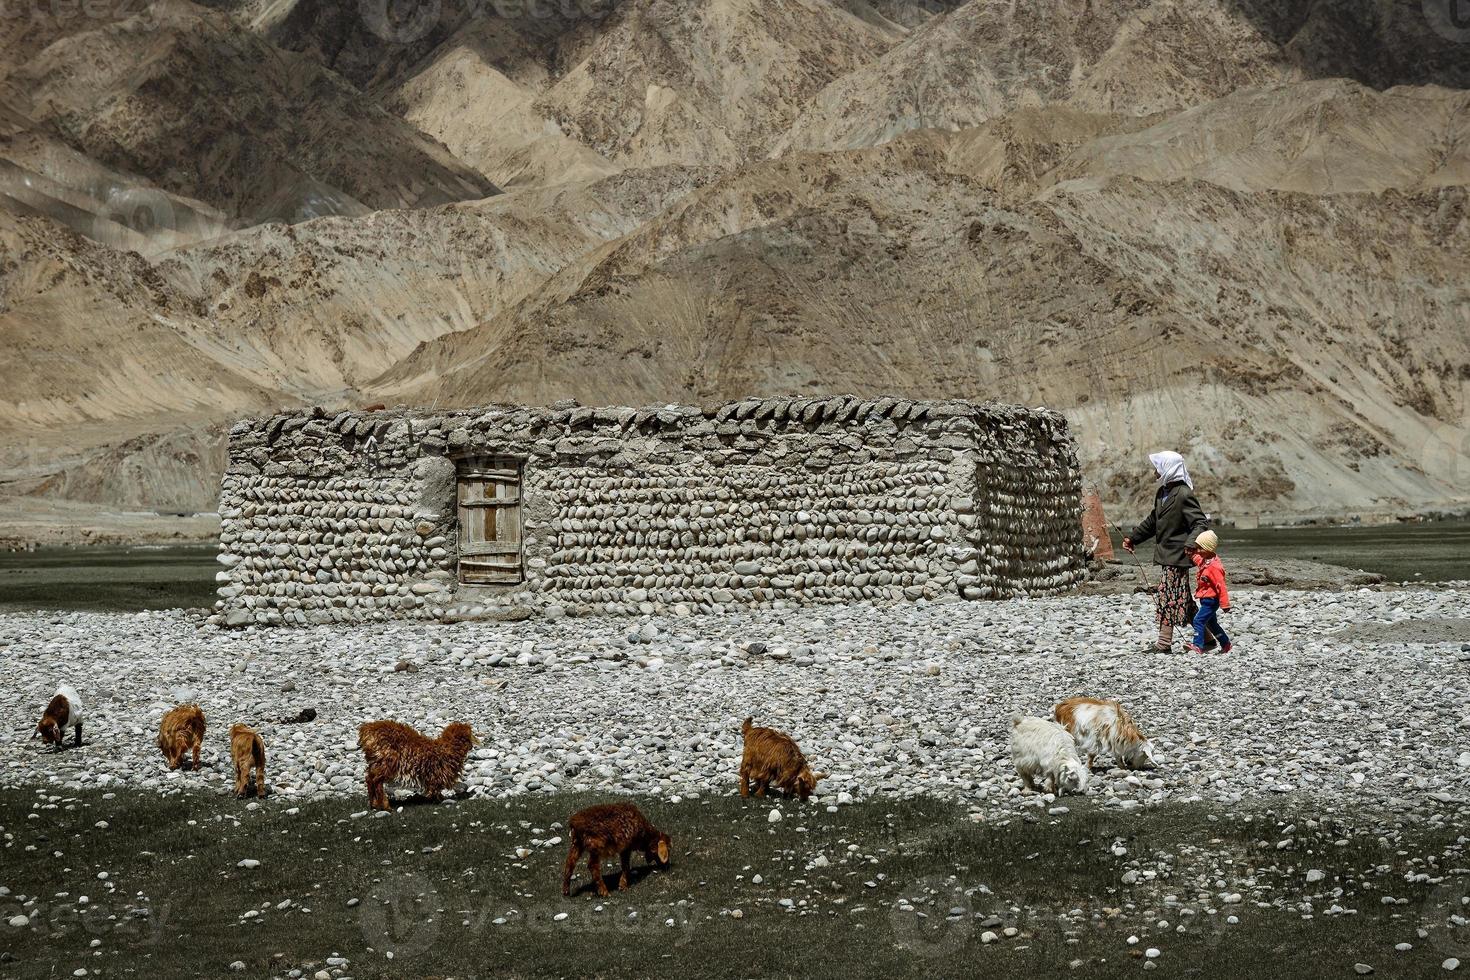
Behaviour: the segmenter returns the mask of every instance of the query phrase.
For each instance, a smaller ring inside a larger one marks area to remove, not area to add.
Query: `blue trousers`
[[[1230,638],[1221,626],[1218,619],[1219,600],[1212,597],[1198,599],[1198,611],[1193,619],[1194,633],[1194,646],[1204,648],[1206,638],[1206,630],[1216,638],[1222,648],[1232,645]]]

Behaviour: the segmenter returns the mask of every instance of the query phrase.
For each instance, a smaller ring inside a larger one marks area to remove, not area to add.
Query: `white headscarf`
[[[1160,486],[1166,486],[1172,483],[1182,481],[1193,491],[1194,486],[1182,456],[1176,452],[1167,451],[1151,454],[1149,458],[1157,473]]]

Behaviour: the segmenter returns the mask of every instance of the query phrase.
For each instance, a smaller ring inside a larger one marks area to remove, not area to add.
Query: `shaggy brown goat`
[[[65,748],[65,730],[70,727],[75,729],[75,744],[80,747],[83,743],[82,734],[82,710],[80,701],[74,689],[64,684],[59,686],[55,694],[44,710],[34,737],[40,737],[45,744],[56,746],[58,750]]]
[[[386,787],[388,783],[399,782],[414,785],[428,801],[439,802],[443,792],[458,783],[469,751],[479,741],[465,723],[448,724],[437,739],[429,739],[408,725],[384,720],[360,725],[358,743],[366,758],[366,785],[372,809],[391,810]]]
[[[179,768],[186,753],[192,751],[192,768],[197,771],[200,766],[200,753],[206,729],[205,715],[197,704],[178,705],[166,713],[161,720],[157,744],[167,761],[169,770],[175,770]]]
[[[231,728],[230,735],[231,754],[235,772],[235,796],[245,798],[253,774],[255,795],[262,798],[268,794],[265,772],[265,752],[263,742],[258,732],[245,724],[236,724]]]
[[[569,819],[570,846],[564,868],[562,887],[563,895],[569,895],[571,879],[580,856],[586,852],[589,872],[601,897],[610,894],[601,873],[601,860],[615,854],[619,856],[621,867],[618,885],[620,891],[628,888],[631,856],[634,850],[641,850],[648,864],[669,865],[671,858],[671,837],[656,829],[632,802],[597,805],[581,810]]]
[[[740,770],[740,795],[748,798],[752,782],[758,797],[764,797],[770,784],[805,801],[813,794],[817,782],[826,776],[822,773],[813,773],[796,743],[786,734],[774,729],[753,726],[753,718],[747,717],[742,726],[744,749]]]

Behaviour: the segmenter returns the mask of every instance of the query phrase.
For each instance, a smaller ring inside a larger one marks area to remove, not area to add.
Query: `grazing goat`
[[[79,747],[83,744],[82,729],[82,706],[76,691],[69,685],[58,685],[56,693],[47,705],[37,726],[35,737],[41,738],[45,744],[55,745],[59,751],[65,747],[65,730],[73,727],[75,735],[75,745]]]
[[[235,773],[235,796],[242,798],[246,796],[250,781],[253,776],[255,796],[262,797],[268,795],[265,771],[265,751],[262,739],[257,731],[245,724],[235,724],[230,731],[230,744]]]
[[[1055,720],[1073,736],[1089,768],[1093,766],[1097,756],[1106,753],[1128,769],[1154,769],[1156,765],[1152,742],[1142,734],[1123,705],[1118,700],[1075,697],[1060,702],[1053,709]]]
[[[173,771],[179,768],[186,753],[192,752],[192,769],[196,771],[200,768],[200,753],[206,729],[205,715],[197,704],[178,705],[166,713],[160,723],[157,744],[168,763],[168,768]]]
[[[1012,760],[1026,788],[1038,792],[1038,780],[1041,789],[1059,795],[1070,790],[1085,794],[1090,775],[1078,755],[1075,742],[1066,729],[1051,720],[1013,715],[1012,719],[1011,746]]]
[[[752,782],[758,797],[764,797],[770,784],[805,801],[813,794],[817,782],[826,776],[822,773],[813,773],[796,742],[784,733],[774,729],[753,726],[753,718],[748,717],[741,726],[744,748],[739,774],[741,797],[749,797]]]
[[[653,826],[635,804],[629,803],[597,805],[581,810],[569,819],[570,846],[564,868],[562,887],[563,895],[570,895],[570,884],[577,862],[584,852],[587,856],[588,871],[600,896],[607,896],[609,892],[601,873],[601,860],[615,854],[619,856],[621,867],[618,885],[620,891],[628,888],[631,856],[634,850],[642,851],[648,864],[669,865],[671,858],[671,837]]]
[[[360,725],[358,743],[366,759],[366,786],[372,808],[379,810],[391,810],[386,787],[390,782],[412,785],[430,802],[439,802],[443,792],[458,784],[469,750],[479,741],[465,723],[448,724],[437,739],[429,739],[408,725],[384,720]]]

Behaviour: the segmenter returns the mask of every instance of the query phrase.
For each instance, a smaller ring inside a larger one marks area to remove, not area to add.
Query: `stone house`
[[[1064,418],[1055,412],[986,403],[833,397],[748,399],[716,407],[494,407],[449,411],[306,412],[242,421],[233,426],[222,492],[218,623],[307,624],[405,618],[450,619],[505,614],[508,606],[549,613],[657,611],[683,605],[691,611],[785,603],[1003,598],[1065,591],[1085,576],[1078,463]]]

